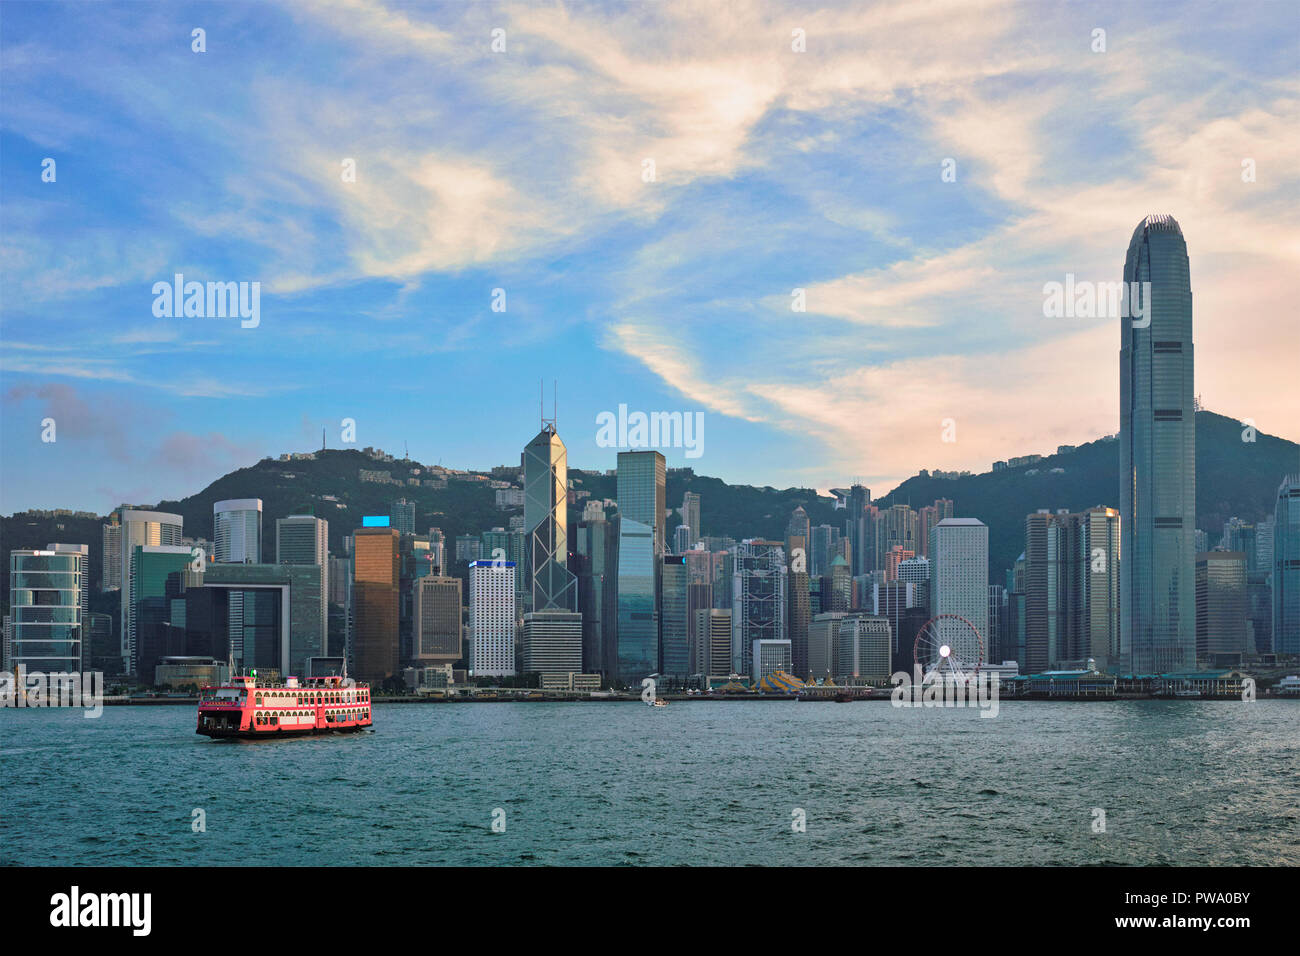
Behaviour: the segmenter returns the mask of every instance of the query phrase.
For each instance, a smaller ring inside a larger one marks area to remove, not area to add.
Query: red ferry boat
[[[237,676],[221,687],[205,687],[201,690],[196,733],[215,738],[262,738],[358,731],[372,726],[370,691],[367,684],[347,682],[339,676],[306,679],[301,683],[293,676],[282,682],[259,681],[255,676]]]

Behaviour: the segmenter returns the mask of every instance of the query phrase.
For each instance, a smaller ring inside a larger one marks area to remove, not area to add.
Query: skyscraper
[[[470,666],[473,676],[511,676],[515,674],[515,641],[516,621],[515,570],[510,562],[474,561],[469,565],[471,646]]]
[[[663,455],[656,450],[620,452],[617,457],[617,496],[620,515],[624,518],[649,526],[652,530],[654,541],[654,556],[665,554],[666,463]]]
[[[121,562],[122,577],[120,594],[121,622],[120,634],[123,666],[126,673],[134,674],[133,666],[136,659],[136,638],[131,582],[135,549],[141,546],[153,546],[180,547],[182,542],[182,520],[181,515],[133,509],[123,506],[120,510],[121,531],[118,539],[121,546]],[[152,675],[143,675],[151,679]]]
[[[1027,517],[1024,574],[1024,598],[1025,668],[1028,673],[1039,672],[1067,661],[1080,662],[1092,657],[1101,671],[1111,670],[1119,651],[1119,514],[1113,509],[1098,507],[1079,513],[1040,511]]]
[[[577,581],[568,568],[567,500],[567,451],[553,424],[547,421],[539,433],[524,449],[525,519],[528,541],[531,611],[549,610],[577,611]]]
[[[153,683],[158,658],[171,654],[183,653],[183,630],[174,631],[173,602],[183,600],[187,576],[192,562],[191,549],[185,546],[153,545],[137,545],[132,556],[129,578],[130,596],[129,627],[134,636],[131,672],[147,683]],[[181,647],[171,646],[176,637],[180,637]]]
[[[660,620],[661,635],[660,646],[660,671],[665,674],[684,676],[688,675],[691,654],[689,641],[690,635],[688,594],[690,582],[690,570],[683,555],[665,555],[662,559],[661,583],[662,609]]]
[[[696,631],[699,644],[696,654],[699,672],[709,677],[727,677],[731,672],[731,610],[699,608],[696,612]]]
[[[633,451],[618,453],[616,484],[619,510],[617,598],[618,679],[630,686],[636,686],[640,680],[659,669],[660,583],[665,542],[666,467],[663,455],[656,451]]]
[[[805,677],[808,673],[808,653],[809,631],[812,616],[809,586],[809,576],[806,570],[795,570],[796,565],[792,561],[787,580],[787,635],[791,643],[791,657],[794,675]]]
[[[393,502],[390,508],[390,526],[405,534],[413,534],[415,530],[416,517],[415,512],[415,503],[403,498]]]
[[[956,615],[969,621],[979,631],[987,659],[988,637],[988,527],[978,520],[971,518],[945,518],[931,530],[930,553],[930,603],[932,616]],[[942,624],[941,633],[949,624]]]
[[[117,513],[114,513],[109,523],[102,526],[102,558],[100,590],[105,592],[122,588],[122,549],[121,542],[122,528]]]
[[[400,578],[399,533],[392,527],[360,527],[354,533],[354,560],[353,603],[354,620],[352,653],[357,678],[376,686],[397,675],[399,663],[399,584]]]
[[[895,547],[907,552],[905,558],[913,558],[922,552],[917,540],[919,529],[919,515],[907,504],[895,504],[879,513],[875,551],[870,567],[856,573],[860,574],[870,570],[881,570],[889,567],[889,556]]]
[[[1272,648],[1276,653],[1293,655],[1300,654],[1300,473],[1287,475],[1278,489],[1272,533],[1273,562]]]
[[[693,542],[694,531],[687,524],[680,524],[674,532],[672,553],[677,554],[681,554],[691,549]]]
[[[823,524],[810,528],[809,561],[810,574],[814,578],[819,578],[828,574],[829,565],[832,558],[832,529],[830,525]]]
[[[262,501],[258,499],[231,499],[214,502],[213,561],[217,563],[260,564],[262,539]],[[227,596],[229,616],[228,623],[232,650],[237,659],[244,659],[243,641],[245,634],[245,604],[265,600],[266,596],[232,589]],[[250,619],[256,612],[249,607]]]
[[[600,673],[608,677],[615,676],[617,655],[616,632],[617,606],[616,597],[617,521],[607,521],[602,509],[594,509],[579,522],[576,537],[576,565],[583,632],[583,670],[589,673]]]
[[[891,624],[886,618],[859,612],[847,614],[838,623],[837,679],[852,683],[885,683],[891,674],[892,650]]]
[[[866,513],[871,497],[869,488],[856,483],[850,488],[847,498],[846,532],[851,550],[850,576],[862,574],[873,569],[874,555],[874,548],[869,546],[874,524]]]
[[[785,658],[790,661],[792,655],[787,627],[788,574],[783,546],[778,542],[747,538],[737,548],[733,577],[732,595],[733,661],[736,672],[758,674],[755,652],[761,642],[782,642],[786,645]]]
[[[1247,651],[1247,632],[1248,609],[1246,587],[1246,556],[1244,552],[1221,550],[1198,554],[1196,560],[1197,658],[1208,663],[1214,655],[1244,655]]]
[[[213,560],[218,563],[261,564],[262,522],[262,502],[259,498],[247,499],[233,499],[214,502],[214,549]]]
[[[701,495],[688,491],[684,493],[682,506],[679,510],[683,523],[690,528],[693,539],[693,543],[701,540],[703,536],[700,513]]]
[[[1130,290],[1147,288],[1134,283],[1149,283],[1149,296],[1131,294],[1130,301],[1140,303],[1121,319],[1120,387],[1121,636],[1121,656],[1132,673],[1145,674],[1192,670],[1195,665],[1195,430],[1193,394],[1192,298],[1187,250],[1181,229],[1170,215],[1150,215],[1139,223],[1129,244],[1123,276]]]
[[[330,652],[328,638],[328,609],[330,590],[330,563],[328,553],[328,522],[312,515],[301,514],[276,520],[276,564],[303,566],[319,566],[321,570],[320,617],[322,655],[328,656]]]
[[[14,550],[10,557],[10,643],[4,666],[12,672],[19,665],[26,672],[79,673],[90,658],[88,641],[89,545],[51,544],[44,550]]]
[[[792,539],[802,539],[801,546],[807,548],[811,532],[810,520],[804,508],[800,505],[794,509],[788,522],[786,531],[787,543]]]
[[[625,517],[620,517],[618,529],[617,587],[617,664],[616,673],[618,680],[629,686],[637,687],[642,679],[658,670],[659,615],[658,586],[659,561],[656,555],[653,529],[650,525]]]
[[[414,581],[414,624],[413,659],[423,663],[442,664],[454,664],[462,658],[462,581],[455,577],[428,575]]]

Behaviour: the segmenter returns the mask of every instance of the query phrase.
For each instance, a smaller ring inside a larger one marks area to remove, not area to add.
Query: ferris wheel
[[[941,614],[930,619],[919,630],[914,645],[914,661],[921,667],[924,681],[941,680],[964,684],[977,675],[981,666],[985,663],[983,639],[975,625],[965,618],[954,614]]]

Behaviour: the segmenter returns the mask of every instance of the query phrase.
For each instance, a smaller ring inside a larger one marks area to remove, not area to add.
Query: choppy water
[[[0,864],[257,864],[290,865],[373,864],[1300,864],[1300,701],[1261,700],[1254,703],[1157,701],[1102,703],[1004,702],[997,719],[980,719],[976,710],[897,710],[886,704],[680,702],[661,709],[635,703],[376,705],[374,733],[258,742],[217,742],[195,735],[193,707],[108,707],[98,720],[67,710],[0,710]],[[792,832],[795,808],[805,811],[807,832]],[[192,832],[193,809],[206,814],[206,832]],[[492,832],[493,812],[504,810],[505,833]],[[1105,832],[1094,832],[1094,808],[1105,810]]]

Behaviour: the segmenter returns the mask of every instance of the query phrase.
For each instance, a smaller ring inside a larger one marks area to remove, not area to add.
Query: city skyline
[[[355,421],[357,446],[404,447],[420,460],[486,469],[516,453],[513,422],[535,399],[537,353],[544,348],[571,459],[590,467],[613,467],[614,452],[599,445],[596,417],[619,408],[703,412],[708,427],[701,458],[665,447],[668,463],[731,480],[825,488],[850,477],[887,489],[919,468],[960,470],[1117,431],[1114,319],[1044,317],[1045,283],[1119,281],[1115,244],[1151,209],[1174,214],[1190,238],[1197,293],[1198,390],[1206,406],[1292,440],[1299,438],[1286,372],[1300,342],[1285,310],[1299,291],[1291,50],[1269,7],[1212,8],[1157,26],[1119,3],[1087,9],[1006,3],[980,10],[886,4],[864,11],[796,11],[752,3],[723,14],[663,5],[645,20],[620,7],[548,11],[508,5],[422,12],[367,3],[348,13],[296,5],[259,11],[259,31],[244,30],[230,9],[181,6],[129,29],[99,7],[26,4],[8,9],[1,53],[10,65],[4,110],[5,236],[3,475],[0,512],[52,506],[106,511],[121,502],[179,499],[215,476],[281,451],[340,445],[344,418]],[[260,324],[154,315],[152,285],[180,274],[198,281],[261,282]],[[314,50],[316,62],[284,62],[285,44]],[[591,122],[613,103],[625,105],[616,124]],[[475,409],[429,423],[426,408]],[[382,124],[372,118],[393,101],[408,107]],[[492,28],[505,30],[507,50],[490,52]],[[195,25],[207,31],[205,52],[190,49]],[[46,417],[57,423],[57,441],[40,441]],[[807,33],[804,53],[790,49],[793,29]],[[57,179],[42,181],[44,159],[56,160]],[[346,159],[356,161],[355,183],[339,177]],[[642,181],[644,159],[655,159],[655,181]],[[536,72],[564,81],[538,90]],[[75,466],[95,461],[92,481]]]

